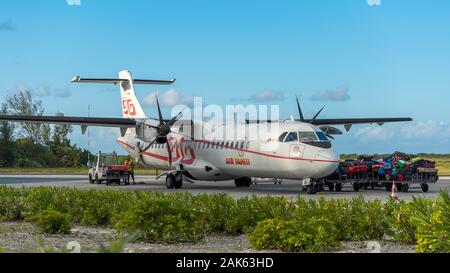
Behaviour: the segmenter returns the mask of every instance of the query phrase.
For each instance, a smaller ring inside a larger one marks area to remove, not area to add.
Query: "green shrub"
[[[71,215],[73,222],[91,226],[107,225],[111,224],[115,215],[124,211],[134,204],[140,195],[146,195],[143,193],[137,193],[120,191],[98,190],[89,190],[83,191],[74,189],[60,188],[40,187],[26,190],[24,199],[26,216],[32,217],[43,211],[50,209]]]
[[[291,216],[294,208],[293,204],[284,197],[275,197],[271,196],[263,197],[258,197],[254,196],[250,198],[246,197],[237,200],[237,205],[234,214],[234,221],[229,221],[227,227],[227,231],[231,233],[234,232],[250,232],[256,226],[258,222],[269,219],[289,219]]]
[[[450,197],[448,192],[442,192],[435,202],[422,198],[414,198],[411,205],[414,210],[413,219],[417,225],[417,233],[416,235],[417,239],[416,252],[423,253],[450,253],[450,240],[449,236],[450,232]]]
[[[18,220],[22,219],[23,205],[23,199],[22,190],[13,188],[12,187],[0,186],[0,221],[11,221]]]
[[[349,224],[351,228],[350,232],[352,240],[360,240],[373,239],[378,240],[382,238],[384,234],[385,227],[384,226],[383,203],[379,200],[367,201],[361,196],[352,199],[349,204],[349,208],[350,220]]]
[[[119,234],[128,233],[139,231],[140,237],[151,242],[163,242],[170,243],[186,241],[197,241],[202,239],[204,228],[204,223],[201,216],[197,210],[185,206],[179,202],[171,202],[163,198],[147,197],[137,202],[137,204],[119,215],[115,226]]]
[[[58,233],[63,234],[69,234],[72,226],[71,215],[50,209],[42,212],[34,216],[30,220],[36,223],[37,227],[39,227],[42,231],[50,234],[54,234]]]
[[[386,234],[403,243],[411,243],[411,244],[416,242],[416,234],[417,226],[412,219],[413,211],[409,202],[403,201],[398,201],[390,199],[384,206],[384,210],[385,232]]]
[[[313,252],[324,251],[338,247],[339,243],[337,240],[337,231],[332,223],[328,219],[314,217],[308,219],[305,221],[274,219],[265,220],[258,223],[249,236],[249,242],[257,249],[276,249],[289,252],[295,252],[304,251]]]
[[[228,230],[229,222],[234,220],[236,208],[236,200],[230,196],[226,194],[217,194],[213,195],[201,194],[202,195],[194,196],[192,204],[193,208],[197,210],[200,216],[202,217],[206,224],[205,229],[210,232],[224,232]]]
[[[138,200],[139,196],[143,196],[143,193],[138,193],[119,191],[112,191],[104,190],[100,191],[96,190],[90,190],[88,191],[79,192],[79,204],[77,204],[80,208],[76,221],[83,225],[100,226],[113,224],[115,216],[128,209]]]
[[[68,213],[73,216],[75,222],[80,215],[82,209],[79,205],[79,197],[82,191],[63,188],[43,187],[34,188],[25,190],[24,197],[24,213],[26,217],[32,217],[37,215],[44,211],[49,210],[53,210],[58,211],[64,213]]]
[[[292,217],[298,221],[306,221],[310,218],[315,217],[326,219],[332,224],[337,231],[338,240],[354,240],[377,239],[381,239],[384,233],[384,227],[382,205],[380,200],[368,201],[364,200],[364,197],[356,197],[351,200],[327,200],[323,198],[316,200],[306,200],[299,197],[295,203],[296,207]]]

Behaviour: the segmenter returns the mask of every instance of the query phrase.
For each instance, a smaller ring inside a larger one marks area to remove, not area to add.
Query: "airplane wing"
[[[309,123],[319,126],[326,125],[344,125],[367,124],[377,124],[381,125],[385,123],[398,122],[408,122],[414,120],[411,118],[405,118],[354,118],[332,119],[317,119],[313,120],[309,119],[302,120],[298,119],[294,119],[294,121]],[[280,122],[277,120],[246,120],[246,124],[258,123],[262,123],[266,122],[269,123]]]
[[[76,117],[54,116],[28,116],[6,115],[0,115],[0,121],[23,122],[33,122],[55,124],[66,124],[70,125],[91,126],[108,127],[127,128],[131,128],[136,126],[136,121],[132,119],[124,118],[110,118],[88,117]]]
[[[406,122],[413,121],[413,119],[411,118],[350,118],[346,119],[315,119],[312,123],[314,125],[344,125],[365,124],[381,124],[395,122]],[[305,122],[310,123],[311,123],[311,120],[305,120]]]

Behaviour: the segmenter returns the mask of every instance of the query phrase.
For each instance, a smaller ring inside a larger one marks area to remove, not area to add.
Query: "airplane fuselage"
[[[218,140],[209,138],[207,133],[202,139],[194,139],[187,135],[171,134],[168,138],[172,155],[173,169],[186,171],[193,179],[211,181],[220,181],[234,179],[242,177],[277,178],[297,180],[307,178],[322,178],[335,171],[339,162],[339,158],[332,148],[330,141],[321,141],[317,139],[317,143],[303,142],[298,139],[293,141],[286,141],[279,138],[285,133],[307,132],[312,133],[320,132],[320,128],[304,123],[297,122],[293,123],[281,123],[276,129],[270,130],[258,139],[251,140],[231,138]],[[141,161],[149,167],[164,170],[169,170],[167,144],[154,144],[149,149],[142,153]],[[136,144],[145,146],[132,129],[125,136],[116,140],[131,156],[136,156]],[[258,130],[259,124],[241,124],[239,129],[244,130],[248,132]]]

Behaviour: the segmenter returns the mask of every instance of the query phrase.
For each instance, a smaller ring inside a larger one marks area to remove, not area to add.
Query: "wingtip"
[[[75,76],[71,81],[72,83],[76,83],[80,81],[81,77],[79,76]]]

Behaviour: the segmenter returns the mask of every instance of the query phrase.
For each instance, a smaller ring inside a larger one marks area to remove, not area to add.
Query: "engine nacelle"
[[[150,142],[154,140],[157,136],[158,135],[156,129],[152,128],[146,125],[158,126],[157,125],[157,121],[149,119],[143,119],[141,120],[137,120],[136,131],[137,138],[143,141],[144,142]]]

